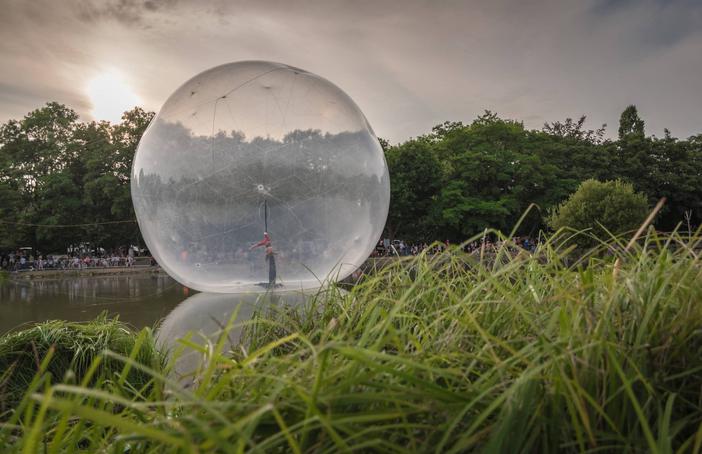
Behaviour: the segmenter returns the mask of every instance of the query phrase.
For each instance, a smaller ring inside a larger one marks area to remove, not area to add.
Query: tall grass
[[[99,451],[116,452],[337,452],[341,451],[416,452],[700,452],[702,437],[702,277],[699,254],[702,236],[662,235],[650,231],[628,248],[614,238],[597,251],[573,261],[570,247],[560,240],[546,240],[532,255],[505,241],[500,249],[468,257],[457,251],[400,260],[361,282],[347,294],[330,289],[296,311],[285,309],[262,312],[246,325],[240,346],[227,353],[214,347],[203,377],[193,389],[182,389],[168,378],[168,370],[141,361],[137,352],[149,342],[137,346],[128,354],[105,353],[101,356],[148,374],[154,385],[136,393],[123,373],[118,380],[103,378],[78,384],[55,384],[43,381],[41,372],[28,385],[24,398],[0,430],[0,443],[14,450],[57,452]]]
[[[30,328],[11,333],[0,338],[0,421],[6,419],[35,381],[48,385],[61,382],[93,384],[99,380],[101,384],[115,378],[115,374],[122,372],[124,368],[122,360],[103,358],[103,352],[108,349],[121,355],[129,355],[138,347],[135,358],[144,364],[157,366],[166,362],[155,349],[150,330],[146,330],[137,335],[117,319],[109,319],[105,313],[93,321],[85,323],[54,321],[45,322]],[[130,387],[140,388],[149,385],[152,381],[150,375],[136,370],[126,372]]]

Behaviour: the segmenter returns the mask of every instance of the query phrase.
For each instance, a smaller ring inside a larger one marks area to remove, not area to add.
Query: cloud
[[[178,0],[82,0],[73,5],[69,3],[69,7],[73,7],[79,19],[86,22],[91,22],[103,20],[115,20],[129,27],[142,26],[145,24],[145,16],[166,9],[176,6]]]
[[[637,103],[650,131],[659,135],[666,126],[681,137],[698,132],[702,95],[697,76],[702,69],[702,5],[697,1],[671,0],[614,1],[592,0],[565,3],[559,0],[491,1],[354,1],[257,1],[113,0],[21,1],[0,0],[0,100],[0,122],[36,108],[38,100],[66,102],[89,119],[85,87],[90,79],[112,67],[122,72],[149,109],[158,109],[172,91],[198,72],[225,62],[249,59],[281,61],[319,74],[343,88],[360,106],[379,135],[398,141],[427,132],[432,126],[445,120],[471,121],[486,108],[526,122],[528,127],[539,127],[545,122],[587,114],[593,123],[616,125],[620,111],[630,103]]]

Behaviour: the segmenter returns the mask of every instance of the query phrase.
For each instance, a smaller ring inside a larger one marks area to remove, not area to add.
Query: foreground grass
[[[129,355],[133,352],[140,363],[157,367],[166,363],[155,348],[150,330],[145,330],[137,336],[124,324],[115,319],[109,319],[103,314],[94,321],[86,323],[51,321],[39,324],[31,328],[11,333],[0,338],[0,421],[9,418],[28,390],[35,387],[40,382],[48,383],[65,381],[75,383],[81,382],[85,385],[104,384],[114,378],[112,374],[123,370],[123,360],[105,358],[102,352],[111,351],[119,355]],[[139,370],[127,370],[124,375],[131,387],[144,387],[152,384],[151,375]]]
[[[99,451],[116,452],[335,452],[351,450],[390,452],[519,452],[699,452],[702,442],[702,272],[697,251],[701,238],[661,237],[652,232],[628,250],[614,241],[573,264],[569,251],[554,240],[541,245],[534,255],[516,251],[507,243],[488,260],[451,252],[435,257],[422,256],[389,266],[344,294],[333,289],[319,294],[303,308],[268,310],[247,323],[241,345],[230,352],[222,351],[223,341],[208,346],[209,363],[194,386],[184,389],[169,381],[168,370],[141,358],[141,349],[153,348],[147,330],[129,353],[104,352],[96,361],[114,361],[111,374],[94,375],[95,361],[78,384],[59,383],[64,378],[41,372],[51,367],[50,355],[46,356],[19,403],[0,427],[0,442],[8,450],[59,452]],[[131,369],[146,373],[151,381],[134,385],[128,375]]]

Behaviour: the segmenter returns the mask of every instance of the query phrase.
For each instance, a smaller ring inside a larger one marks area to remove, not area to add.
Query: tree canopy
[[[430,133],[393,145],[381,139],[391,177],[391,204],[385,235],[410,241],[463,240],[489,227],[509,231],[532,203],[536,205],[521,225],[519,234],[534,234],[547,227],[548,213],[562,203],[586,180],[620,180],[644,195],[649,206],[664,196],[668,202],[655,221],[657,229],[671,230],[684,220],[698,226],[702,218],[702,133],[681,141],[666,131],[664,137],[645,136],[644,123],[635,106],[628,106],[622,113],[616,141],[605,138],[605,127],[586,129],[586,117],[548,123],[540,130],[526,129],[523,123],[487,111],[468,124],[447,121],[434,127]],[[45,252],[61,252],[71,244],[88,243],[96,247],[110,248],[142,242],[134,217],[129,187],[131,163],[139,140],[154,115],[138,107],[124,114],[120,123],[79,121],[78,115],[67,106],[51,102],[19,119],[0,124],[0,249],[31,245]]]
[[[141,237],[134,218],[130,195],[129,182],[132,160],[139,140],[154,114],[137,107],[123,115],[121,123],[97,122],[82,123],[75,112],[66,106],[53,102],[27,114],[22,120],[11,120],[0,127],[0,247],[32,246],[46,252],[64,252],[68,246],[87,242],[95,247],[112,247],[138,243]]]
[[[702,134],[679,141],[667,132],[664,138],[644,136],[644,123],[634,106],[628,106],[621,116],[618,140],[605,139],[605,125],[594,130],[585,129],[586,117],[545,124],[542,130],[529,130],[520,122],[501,118],[489,110],[467,125],[457,122],[446,122],[433,128],[432,133],[385,148],[393,187],[387,235],[414,241],[450,240],[461,241],[489,227],[509,231],[532,203],[536,205],[522,224],[518,234],[533,234],[547,227],[548,213],[565,200],[586,180],[620,180],[644,195],[648,204],[652,205],[662,197],[667,197],[667,204],[656,220],[656,227],[663,230],[672,230],[685,219],[698,226],[702,218]],[[433,170],[432,177],[438,180],[431,186],[426,185],[426,162],[439,162],[439,171]],[[415,147],[422,146],[422,153],[407,153],[407,147]],[[405,221],[409,212],[415,217],[412,223]]]

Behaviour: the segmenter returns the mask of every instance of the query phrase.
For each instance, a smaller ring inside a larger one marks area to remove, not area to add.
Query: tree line
[[[545,124],[541,130],[528,130],[521,122],[502,118],[488,111],[469,124],[446,122],[433,128],[430,133],[392,146],[383,141],[391,178],[391,203],[386,232],[389,237],[417,241],[447,240],[458,242],[492,227],[509,233],[532,203],[536,205],[520,225],[519,235],[535,235],[547,226],[547,222],[554,209],[579,187],[581,182],[591,179],[602,181],[618,180],[633,185],[634,190],[645,195],[651,207],[662,197],[667,197],[667,203],[654,222],[657,229],[670,231],[680,224],[698,226],[702,216],[702,133],[680,141],[666,130],[663,138],[645,135],[644,123],[634,106],[629,106],[621,114],[617,140],[605,138],[605,125],[595,130],[585,128],[585,117]]]
[[[0,126],[0,249],[12,249],[25,246],[33,247],[45,253],[64,253],[69,246],[87,245],[108,248],[140,244],[141,240],[132,205],[129,184],[132,160],[140,138],[154,115],[138,107],[124,113],[121,123],[97,122],[81,123],[76,112],[61,104],[52,102],[30,113],[20,120],[11,120]]]
[[[663,138],[645,135],[644,122],[633,105],[621,114],[617,140],[606,139],[604,127],[594,130],[585,128],[585,117],[546,124],[539,130],[529,130],[521,122],[502,118],[488,111],[469,124],[449,121],[434,127],[430,133],[393,145],[381,139],[391,177],[391,203],[385,236],[410,241],[463,240],[489,227],[509,231],[532,203],[538,208],[529,212],[518,233],[532,235],[545,227],[550,212],[585,180],[622,180],[646,195],[650,204],[665,196],[667,204],[655,222],[658,229],[671,231],[680,221],[699,226],[702,214],[702,133],[683,140],[673,138],[667,130]],[[11,120],[0,126],[0,250],[30,245],[46,253],[62,252],[70,245],[86,244],[107,248],[143,243],[134,217],[129,184],[131,164],[139,140],[154,115],[138,107],[124,114],[120,123],[81,122],[73,109],[53,101],[17,120]]]

